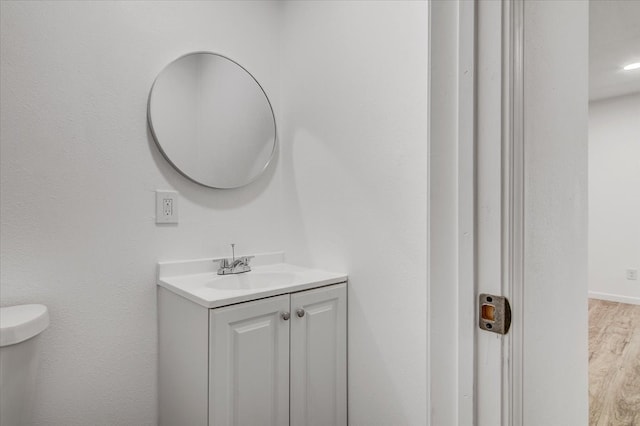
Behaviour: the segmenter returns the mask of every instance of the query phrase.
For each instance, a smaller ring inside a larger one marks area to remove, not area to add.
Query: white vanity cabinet
[[[199,305],[164,288],[159,288],[159,421],[164,426],[198,425],[219,426],[299,426],[311,425],[326,426],[347,426],[346,347],[347,341],[346,282],[209,309]]]

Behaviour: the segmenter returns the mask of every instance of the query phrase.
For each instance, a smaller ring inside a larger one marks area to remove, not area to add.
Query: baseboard
[[[588,291],[588,297],[590,298],[610,301],[624,303],[629,304],[640,305],[640,298],[636,297],[618,295],[591,291]]]

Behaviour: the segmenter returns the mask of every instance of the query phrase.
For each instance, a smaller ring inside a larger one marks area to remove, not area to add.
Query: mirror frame
[[[147,123],[153,139],[156,146],[167,161],[178,173],[192,182],[205,187],[215,189],[232,189],[244,187],[254,182],[263,175],[273,160],[278,144],[278,135],[276,119],[272,104],[265,90],[252,73],[236,61],[224,55],[210,51],[194,51],[182,55],[171,61],[161,69],[155,78],[149,92],[147,103]],[[274,128],[273,143],[273,147],[269,157],[264,166],[256,175],[241,185],[228,187],[212,186],[201,182],[193,178],[175,164],[169,157],[162,147],[154,128],[151,116],[151,97],[155,86],[158,79],[163,72],[174,63],[185,57],[197,54],[207,54],[220,57],[232,62],[249,75],[256,83],[264,95],[271,112]]]

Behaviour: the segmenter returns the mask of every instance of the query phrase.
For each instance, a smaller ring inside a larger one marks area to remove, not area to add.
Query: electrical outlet
[[[163,198],[163,209],[162,216],[165,217],[169,217],[173,216],[173,199],[169,198]]]
[[[156,223],[160,224],[171,223],[178,223],[178,193],[174,191],[166,191],[156,190]]]
[[[626,272],[626,279],[629,280],[637,280],[638,278],[638,270],[636,269],[627,269]]]

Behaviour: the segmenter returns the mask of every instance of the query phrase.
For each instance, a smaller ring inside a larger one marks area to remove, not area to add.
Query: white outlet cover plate
[[[636,269],[627,269],[626,274],[627,281],[628,280],[637,280],[638,278],[638,270]]]
[[[178,224],[178,194],[176,191],[160,190],[156,190],[156,224]],[[171,208],[165,212],[164,206],[166,200],[170,200]]]

